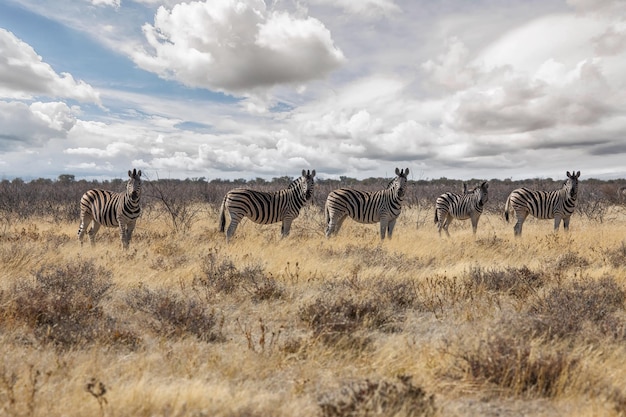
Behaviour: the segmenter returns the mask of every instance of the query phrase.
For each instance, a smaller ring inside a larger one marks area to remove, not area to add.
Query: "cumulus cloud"
[[[37,55],[32,47],[19,39],[12,33],[0,27],[0,97],[11,99],[30,99],[41,96],[69,98],[84,102],[88,102],[100,104],[99,94],[88,84],[81,80],[76,81],[70,73],[57,74],[50,65],[44,62],[41,56]]]
[[[53,138],[65,138],[69,130],[74,126],[75,120],[70,108],[64,103],[43,103],[37,102],[30,105],[17,101],[11,102],[0,101],[0,125],[2,129],[0,133],[0,150],[4,151],[41,146]]]
[[[204,88],[238,94],[258,88],[266,88],[285,83],[301,83],[323,77],[343,63],[345,59],[342,52],[334,44],[329,30],[318,20],[312,17],[300,18],[281,11],[268,11],[263,0],[217,0],[176,4],[171,10],[160,6],[152,24],[144,24],[143,31],[150,48],[136,52],[132,58],[141,68],[155,73],[164,78],[176,80],[188,86]]]
[[[441,54],[434,60],[428,60],[421,65],[426,74],[430,76],[430,80],[447,89],[453,91],[469,87],[474,83],[476,78],[478,69],[469,63],[469,51],[465,45],[456,37],[452,37],[446,41],[445,52]]]

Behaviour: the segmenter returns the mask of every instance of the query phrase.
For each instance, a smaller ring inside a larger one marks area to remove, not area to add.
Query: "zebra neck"
[[[125,194],[124,198],[125,204],[126,206],[137,207],[139,206],[139,203],[140,199],[134,200],[133,200],[129,194]]]
[[[303,206],[306,201],[306,199],[302,191],[299,187],[290,187],[290,188],[283,190],[285,195],[293,202],[295,206],[299,209]]]

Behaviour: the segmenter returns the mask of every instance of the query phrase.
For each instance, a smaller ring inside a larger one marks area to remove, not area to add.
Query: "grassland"
[[[450,228],[452,238],[438,238],[430,209],[405,208],[391,240],[380,242],[377,225],[361,225],[347,220],[336,239],[323,237],[323,216],[318,207],[308,207],[294,223],[289,238],[279,239],[279,225],[260,226],[244,221],[229,246],[217,229],[217,212],[209,206],[201,207],[192,228],[174,233],[161,212],[151,211],[140,219],[128,252],[121,251],[117,230],[100,229],[97,247],[80,247],[75,236],[78,224],[37,217],[4,225],[0,240],[0,415],[13,416],[457,416],[618,416],[626,414],[626,210],[617,206],[610,209],[600,222],[574,215],[569,233],[552,233],[552,221],[528,220],[522,238],[514,239],[512,226],[495,213],[482,216],[475,238],[468,222],[455,222]]]

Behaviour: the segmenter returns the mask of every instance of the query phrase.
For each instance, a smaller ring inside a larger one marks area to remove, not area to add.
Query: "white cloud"
[[[469,50],[458,38],[454,37],[447,40],[445,53],[438,56],[436,60],[429,60],[422,64],[422,67],[435,83],[444,87],[449,90],[453,91],[469,87],[476,81],[477,68],[469,63]]]
[[[35,102],[30,105],[30,109],[33,115],[39,118],[47,124],[49,128],[61,132],[68,132],[73,126],[77,122],[72,110],[65,103],[59,102],[50,102],[46,103],[40,102]]]
[[[91,0],[91,3],[96,6],[108,6],[113,7],[117,9],[119,9],[121,5],[121,0]]]
[[[21,102],[10,102],[0,101],[0,143],[0,151],[19,149],[25,149],[42,146],[53,138],[65,138],[74,125],[75,120],[71,110],[63,103],[58,102],[52,103],[34,103],[30,106]]]
[[[0,28],[0,98],[19,99],[30,99],[40,96],[69,98],[84,102],[88,102],[100,104],[99,94],[89,85],[82,80],[76,81],[71,74],[65,73],[57,74],[50,65],[44,62],[41,56],[37,55],[33,48],[19,39],[9,31]]]
[[[353,0],[311,0],[311,3],[328,5],[340,8],[351,14],[362,16],[368,18],[379,18],[383,16],[389,17],[401,12],[401,8],[392,0],[361,0],[357,1]]]
[[[342,53],[334,44],[330,33],[320,21],[312,17],[304,18],[295,17],[285,12],[268,12],[262,0],[217,0],[200,2],[179,3],[170,10],[160,6],[156,14],[153,25],[145,24],[142,29],[151,48],[138,51],[132,57],[140,67],[168,79],[174,79],[188,86],[204,88],[238,94],[259,88],[266,88],[285,83],[300,83],[323,77],[343,63],[345,59]]]

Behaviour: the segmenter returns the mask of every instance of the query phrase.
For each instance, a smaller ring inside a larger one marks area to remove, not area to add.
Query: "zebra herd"
[[[219,230],[226,235],[227,242],[232,238],[240,221],[245,217],[258,224],[268,224],[282,222],[281,234],[283,238],[289,235],[291,225],[305,203],[313,198],[315,170],[303,170],[301,176],[290,183],[288,187],[275,192],[264,192],[243,188],[237,188],[229,191],[222,200],[219,217]],[[384,189],[374,192],[361,191],[351,188],[342,188],[331,191],[326,200],[324,211],[327,237],[337,234],[347,216],[359,223],[380,223],[380,239],[391,238],[397,218],[400,214],[404,196],[406,192],[409,169],[395,169],[396,176]],[[80,223],[78,237],[81,244],[87,227],[92,224],[88,233],[91,244],[95,245],[95,236],[100,226],[119,227],[123,249],[128,248],[135,225],[141,211],[140,203],[141,191],[141,170],[128,171],[129,178],[125,192],[118,193],[97,189],[88,190],[82,197],[80,203]],[[507,198],[504,212],[505,220],[509,222],[509,211],[513,210],[517,219],[514,229],[514,236],[521,236],[523,223],[529,214],[540,219],[554,219],[554,229],[558,230],[561,220],[566,231],[577,201],[579,172],[568,172],[566,180],[561,189],[553,191],[536,191],[524,187],[513,190]],[[462,220],[470,219],[475,235],[479,219],[488,200],[488,184],[486,180],[469,191],[465,186],[462,194],[447,192],[436,198],[434,219],[440,236],[442,229],[449,236],[448,227],[453,219]],[[230,218],[230,224],[226,229],[226,212]]]

